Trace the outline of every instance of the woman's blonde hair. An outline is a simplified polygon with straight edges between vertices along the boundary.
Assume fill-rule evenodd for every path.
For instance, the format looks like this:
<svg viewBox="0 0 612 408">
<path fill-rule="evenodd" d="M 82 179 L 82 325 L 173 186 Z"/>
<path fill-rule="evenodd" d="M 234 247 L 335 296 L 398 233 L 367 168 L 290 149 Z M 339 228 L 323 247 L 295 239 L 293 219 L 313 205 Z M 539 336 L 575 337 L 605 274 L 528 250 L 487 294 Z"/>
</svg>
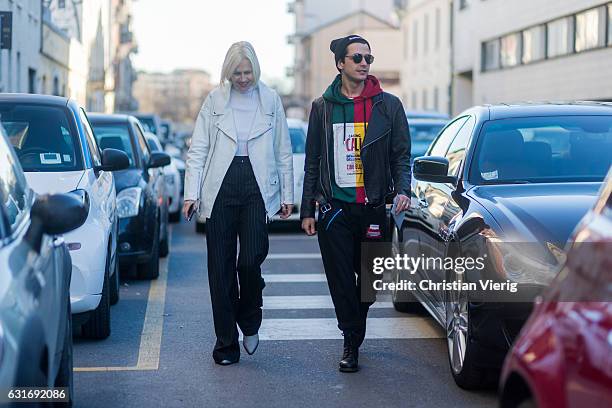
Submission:
<svg viewBox="0 0 612 408">
<path fill-rule="evenodd" d="M 231 45 L 226 54 L 221 73 L 221 85 L 222 85 L 230 81 L 234 71 L 244 58 L 248 59 L 250 61 L 254 78 L 254 84 L 258 84 L 260 77 L 260 67 L 257 56 L 253 47 L 248 41 L 240 41 Z"/>
</svg>

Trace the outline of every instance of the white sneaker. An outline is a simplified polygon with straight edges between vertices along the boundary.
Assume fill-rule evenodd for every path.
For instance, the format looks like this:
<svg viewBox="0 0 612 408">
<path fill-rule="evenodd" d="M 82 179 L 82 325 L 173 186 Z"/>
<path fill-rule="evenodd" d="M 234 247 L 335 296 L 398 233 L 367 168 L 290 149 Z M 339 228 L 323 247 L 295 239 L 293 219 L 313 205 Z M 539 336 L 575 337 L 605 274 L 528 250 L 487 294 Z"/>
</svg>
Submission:
<svg viewBox="0 0 612 408">
<path fill-rule="evenodd" d="M 246 334 L 243 338 L 243 345 L 247 353 L 250 355 L 254 354 L 258 346 L 259 342 L 259 338 L 258 334 L 254 334 L 256 335 L 246 336 Z"/>
</svg>

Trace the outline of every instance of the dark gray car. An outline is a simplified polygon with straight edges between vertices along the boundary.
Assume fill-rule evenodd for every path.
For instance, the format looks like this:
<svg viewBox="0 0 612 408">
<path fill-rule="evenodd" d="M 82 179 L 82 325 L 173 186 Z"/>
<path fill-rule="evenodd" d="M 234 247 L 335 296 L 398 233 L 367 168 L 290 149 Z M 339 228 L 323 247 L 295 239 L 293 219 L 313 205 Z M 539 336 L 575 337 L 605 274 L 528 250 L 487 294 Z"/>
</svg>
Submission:
<svg viewBox="0 0 612 408">
<path fill-rule="evenodd" d="M 72 395 L 72 334 L 69 290 L 71 274 L 71 259 L 61 235 L 82 225 L 88 215 L 85 205 L 76 195 L 69 194 L 37 197 L 28 186 L 20 164 L 3 133 L 0 137 L 0 388 L 5 389 L 12 387 L 68 387 L 70 399 Z"/>
</svg>

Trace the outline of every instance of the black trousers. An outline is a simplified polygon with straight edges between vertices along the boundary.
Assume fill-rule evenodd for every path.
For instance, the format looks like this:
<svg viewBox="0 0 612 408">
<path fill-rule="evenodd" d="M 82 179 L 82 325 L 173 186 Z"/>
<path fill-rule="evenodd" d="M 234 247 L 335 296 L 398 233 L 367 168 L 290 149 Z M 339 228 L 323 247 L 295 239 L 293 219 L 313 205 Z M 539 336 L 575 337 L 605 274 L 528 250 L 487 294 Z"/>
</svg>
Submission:
<svg viewBox="0 0 612 408">
<path fill-rule="evenodd" d="M 245 336 L 258 333 L 262 319 L 262 291 L 265 285 L 260 268 L 268 253 L 269 246 L 267 216 L 264 203 L 248 157 L 235 157 L 224 178 L 210 217 L 206 223 L 208 262 L 208 275 L 215 330 L 217 338 L 212 357 L 217 361 L 238 359 L 240 354 L 237 324 Z M 241 244 L 237 262 L 237 238 Z"/>
<path fill-rule="evenodd" d="M 362 265 L 362 244 L 366 242 L 385 242 L 388 237 L 385 206 L 375 207 L 332 200 L 332 209 L 324 214 L 319 211 L 319 221 L 317 225 L 319 244 L 327 280 L 338 322 L 338 328 L 344 332 L 353 331 L 365 336 L 366 320 L 369 308 L 374 303 L 375 293 L 371 287 L 362 287 L 362 282 L 372 282 L 371 277 L 362 274 L 372 274 L 371 267 L 366 260 Z M 370 237 L 366 236 L 369 229 L 373 232 Z M 381 234 L 375 233 L 377 226 Z M 361 297 L 367 292 L 368 296 Z"/>
</svg>

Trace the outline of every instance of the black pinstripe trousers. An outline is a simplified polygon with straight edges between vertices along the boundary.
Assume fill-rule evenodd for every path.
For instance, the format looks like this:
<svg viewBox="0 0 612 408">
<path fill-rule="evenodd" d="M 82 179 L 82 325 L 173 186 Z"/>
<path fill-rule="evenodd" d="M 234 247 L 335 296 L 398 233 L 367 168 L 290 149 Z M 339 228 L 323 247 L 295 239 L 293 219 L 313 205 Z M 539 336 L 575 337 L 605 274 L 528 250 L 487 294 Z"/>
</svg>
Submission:
<svg viewBox="0 0 612 408">
<path fill-rule="evenodd" d="M 269 246 L 267 217 L 264 203 L 248 157 L 237 156 L 233 160 L 224 178 L 210 217 L 206 222 L 208 270 L 208 274 L 215 330 L 217 338 L 212 357 L 217 361 L 225 359 L 236 360 L 240 355 L 237 324 L 245 336 L 258 333 L 262 319 L 262 291 L 265 285 L 260 268 L 268 253 Z M 237 261 L 237 239 L 239 240 L 240 248 Z"/>
</svg>

